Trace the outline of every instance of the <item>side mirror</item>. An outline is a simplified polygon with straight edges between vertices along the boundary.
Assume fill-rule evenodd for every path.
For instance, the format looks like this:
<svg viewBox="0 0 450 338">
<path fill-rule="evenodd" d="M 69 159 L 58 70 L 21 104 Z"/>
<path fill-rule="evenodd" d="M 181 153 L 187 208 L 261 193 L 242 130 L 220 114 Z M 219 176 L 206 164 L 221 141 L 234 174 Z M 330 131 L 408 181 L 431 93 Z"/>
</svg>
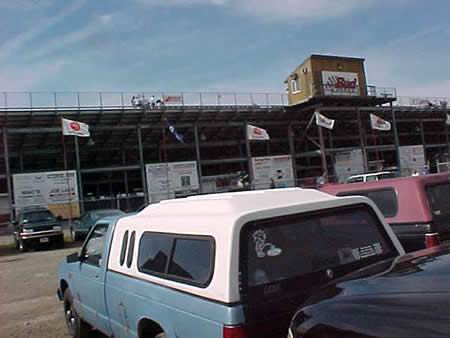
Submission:
<svg viewBox="0 0 450 338">
<path fill-rule="evenodd" d="M 59 215 L 56 217 L 57 221 L 61 222 L 63 220 L 62 216 Z"/>
<path fill-rule="evenodd" d="M 81 257 L 78 252 L 76 252 L 71 254 L 66 257 L 66 262 L 69 263 L 73 263 L 81 261 Z"/>
<path fill-rule="evenodd" d="M 14 226 L 17 226 L 18 225 L 18 221 L 16 220 L 14 220 L 10 223 Z"/>
</svg>

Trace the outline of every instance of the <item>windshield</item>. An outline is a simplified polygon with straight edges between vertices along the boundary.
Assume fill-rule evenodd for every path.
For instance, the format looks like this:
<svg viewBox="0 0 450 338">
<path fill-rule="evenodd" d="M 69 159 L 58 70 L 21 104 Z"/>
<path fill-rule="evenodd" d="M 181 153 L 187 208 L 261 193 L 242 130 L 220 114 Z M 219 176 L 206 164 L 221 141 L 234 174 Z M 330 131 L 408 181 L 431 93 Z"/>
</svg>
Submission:
<svg viewBox="0 0 450 338">
<path fill-rule="evenodd" d="M 441 183 L 443 184 L 431 185 L 426 188 L 428 199 L 431 206 L 432 210 L 434 216 L 440 216 L 446 214 L 446 215 L 450 214 L 450 207 L 449 209 L 450 201 L 450 183 Z"/>
<path fill-rule="evenodd" d="M 322 212 L 318 214 L 306 216 L 301 214 L 259 221 L 247 226 L 246 234 L 247 248 L 247 278 L 248 286 L 256 286 L 313 273 L 321 270 L 349 265 L 355 265 L 355 269 L 398 255 L 382 225 L 371 210 L 366 206 L 347 209 Z"/>
<path fill-rule="evenodd" d="M 26 223 L 38 222 L 49 221 L 53 221 L 56 219 L 50 211 L 36 211 L 34 212 L 29 212 L 24 214 L 23 217 L 23 222 Z"/>
</svg>

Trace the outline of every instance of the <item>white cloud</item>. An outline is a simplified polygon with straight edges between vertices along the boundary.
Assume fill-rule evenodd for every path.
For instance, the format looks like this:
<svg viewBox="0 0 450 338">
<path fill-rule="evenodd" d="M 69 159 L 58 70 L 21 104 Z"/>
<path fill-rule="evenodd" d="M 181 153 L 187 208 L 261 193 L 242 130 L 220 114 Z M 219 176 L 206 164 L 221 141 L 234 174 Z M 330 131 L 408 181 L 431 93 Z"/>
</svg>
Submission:
<svg viewBox="0 0 450 338">
<path fill-rule="evenodd" d="M 35 25 L 30 29 L 19 34 L 6 41 L 0 45 L 0 60 L 8 57 L 12 55 L 19 50 L 24 46 L 28 44 L 40 35 L 46 32 L 55 25 L 59 23 L 72 14 L 80 9 L 85 4 L 87 0 L 75 0 L 69 5 L 63 8 L 59 13 L 52 17 L 48 18 L 42 18 L 40 25 Z"/>
<path fill-rule="evenodd" d="M 281 0 L 137 0 L 138 2 L 155 6 L 183 6 L 208 5 L 221 6 L 225 8 L 230 9 L 237 13 L 263 18 L 267 20 L 286 19 L 291 19 L 314 20 L 340 16 L 348 14 L 356 10 L 369 7 L 376 4 L 376 0 Z"/>
</svg>

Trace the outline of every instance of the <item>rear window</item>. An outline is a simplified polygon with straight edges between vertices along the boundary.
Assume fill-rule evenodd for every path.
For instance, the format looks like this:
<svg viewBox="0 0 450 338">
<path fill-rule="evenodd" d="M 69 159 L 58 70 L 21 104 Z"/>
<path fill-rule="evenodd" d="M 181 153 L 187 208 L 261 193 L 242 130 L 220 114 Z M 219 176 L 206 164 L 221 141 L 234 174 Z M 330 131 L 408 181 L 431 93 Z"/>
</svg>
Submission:
<svg viewBox="0 0 450 338">
<path fill-rule="evenodd" d="M 336 195 L 341 197 L 346 196 L 364 196 L 372 200 L 377 206 L 380 210 L 382 214 L 386 217 L 390 218 L 396 216 L 398 212 L 398 207 L 397 196 L 395 190 L 391 188 L 385 189 L 369 190 L 361 191 L 341 192 Z"/>
<path fill-rule="evenodd" d="M 207 286 L 212 277 L 214 265 L 214 241 L 212 238 L 203 236 L 188 236 L 145 232 L 141 238 L 139 246 L 138 265 L 139 271 L 144 273 L 193 285 L 203 287 Z"/>
<path fill-rule="evenodd" d="M 364 179 L 361 175 L 360 177 L 349 178 L 347 181 L 347 183 L 359 183 L 364 181 Z"/>
<path fill-rule="evenodd" d="M 324 270 L 351 265 L 354 270 L 384 259 L 398 255 L 383 226 L 369 207 L 361 205 L 357 207 L 338 209 L 309 214 L 300 214 L 262 220 L 250 223 L 245 226 L 243 236 L 245 249 L 244 265 L 243 270 L 249 287 L 266 284 L 297 277 Z"/>
<path fill-rule="evenodd" d="M 450 214 L 450 183 L 441 183 L 443 184 L 430 185 L 426 187 L 426 190 L 428 198 L 432 211 L 435 216 L 440 216 L 446 214 Z"/>
</svg>

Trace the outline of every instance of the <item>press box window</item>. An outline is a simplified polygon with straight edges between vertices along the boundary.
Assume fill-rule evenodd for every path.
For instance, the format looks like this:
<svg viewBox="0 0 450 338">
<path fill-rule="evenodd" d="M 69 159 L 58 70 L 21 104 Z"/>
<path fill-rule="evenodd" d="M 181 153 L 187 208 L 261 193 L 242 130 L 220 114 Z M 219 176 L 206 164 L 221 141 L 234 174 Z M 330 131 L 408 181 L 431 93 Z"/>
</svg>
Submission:
<svg viewBox="0 0 450 338">
<path fill-rule="evenodd" d="M 140 241 L 138 259 L 138 267 L 141 272 L 181 282 L 198 286 L 206 286 L 209 282 L 212 276 L 214 261 L 214 243 L 212 239 L 208 238 L 188 236 L 176 236 L 169 234 L 144 233 Z"/>
<path fill-rule="evenodd" d="M 297 76 L 296 77 L 291 79 L 291 89 L 293 93 L 300 91 L 299 80 Z"/>
</svg>

